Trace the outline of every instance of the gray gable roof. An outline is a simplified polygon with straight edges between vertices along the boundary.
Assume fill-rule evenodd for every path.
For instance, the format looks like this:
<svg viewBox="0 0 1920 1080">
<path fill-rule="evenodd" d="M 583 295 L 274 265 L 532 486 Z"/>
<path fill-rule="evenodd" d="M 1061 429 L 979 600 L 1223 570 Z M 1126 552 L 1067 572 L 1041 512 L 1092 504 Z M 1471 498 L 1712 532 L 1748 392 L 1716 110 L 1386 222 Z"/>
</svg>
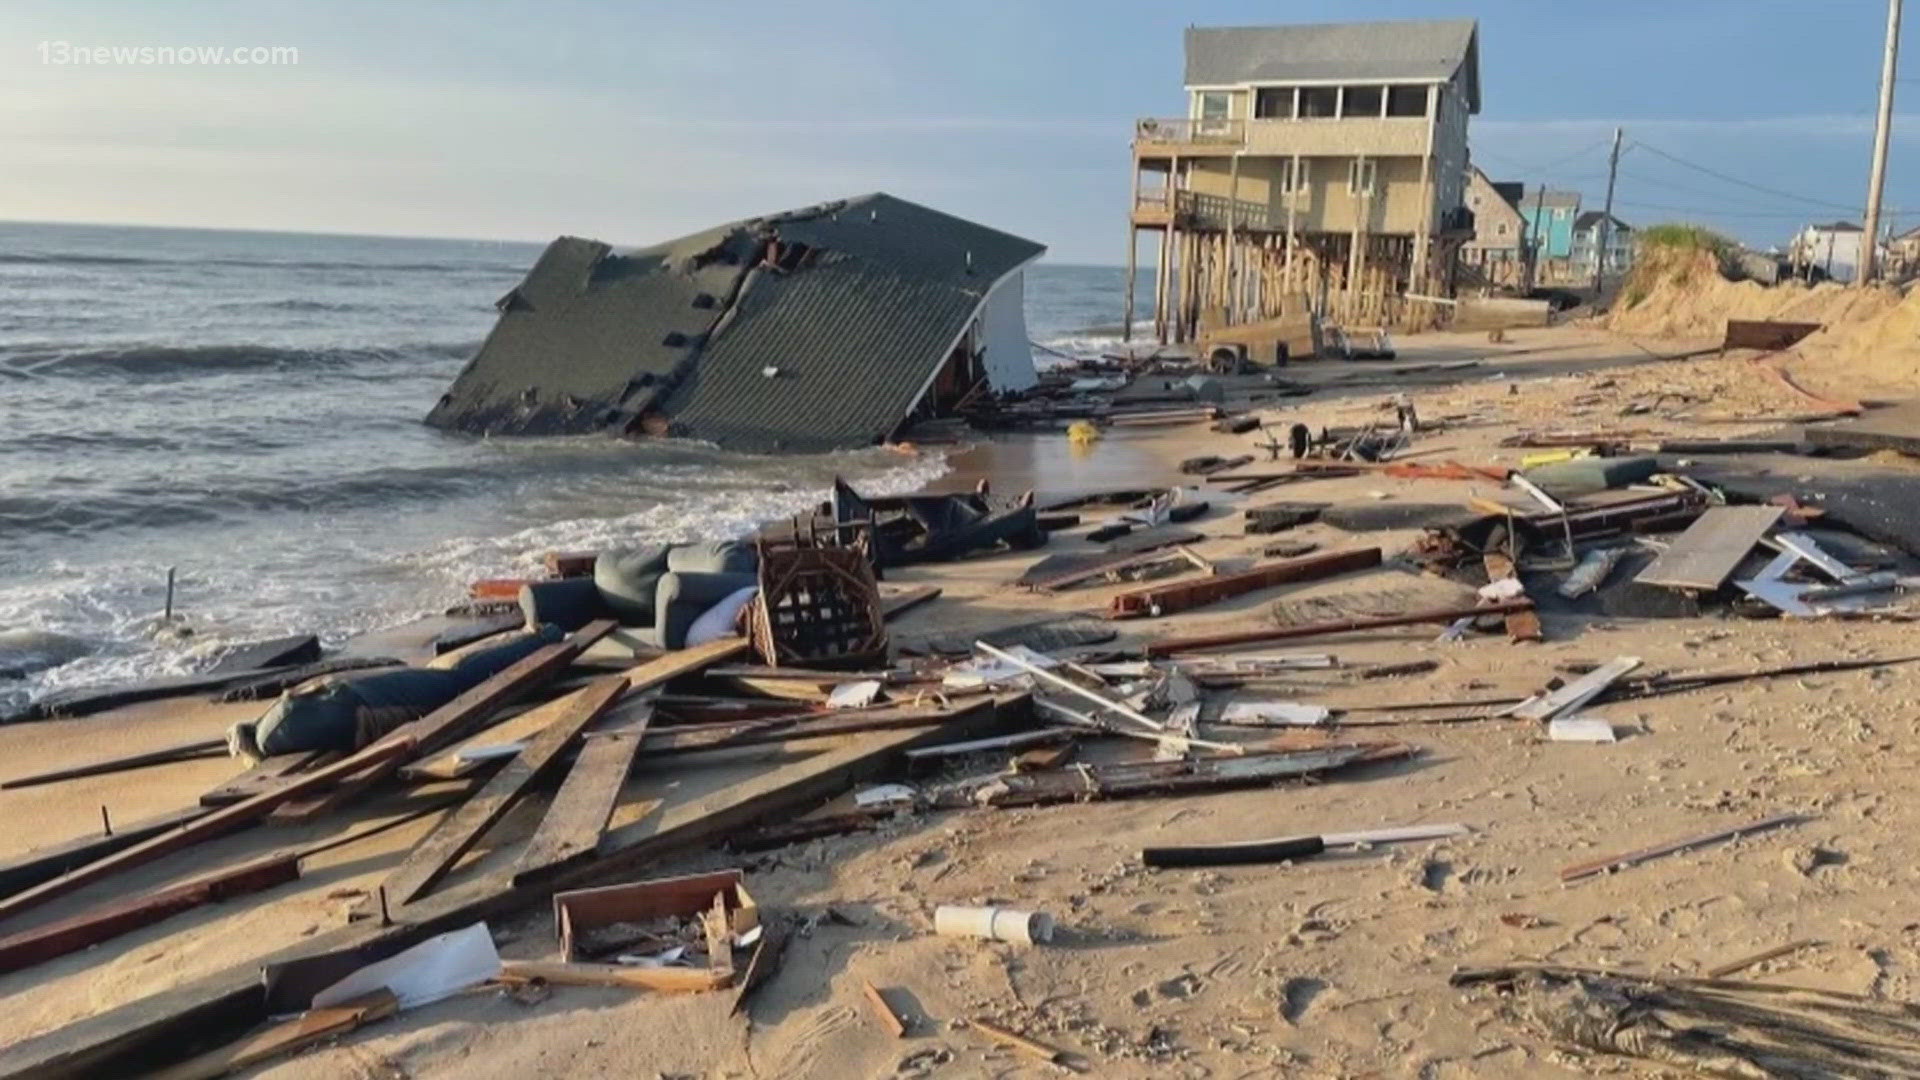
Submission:
<svg viewBox="0 0 1920 1080">
<path fill-rule="evenodd" d="M 1247 27 L 1189 27 L 1185 34 L 1186 67 L 1185 82 L 1188 86 L 1236 85 L 1241 83 L 1346 80 L 1361 82 L 1370 80 L 1445 81 L 1465 67 L 1463 82 L 1470 110 L 1477 112 L 1480 104 L 1476 20 L 1467 19 Z"/>
<path fill-rule="evenodd" d="M 1577 217 L 1574 224 L 1574 231 L 1583 233 L 1595 229 L 1603 217 L 1610 217 L 1602 211 L 1587 211 Z M 1633 228 L 1616 216 L 1611 216 L 1609 230 L 1615 232 L 1631 232 Z"/>
<path fill-rule="evenodd" d="M 427 418 L 428 424 L 480 434 L 662 433 L 700 438 L 738 449 L 812 451 L 869 445 L 890 436 L 910 411 L 995 283 L 1044 251 L 1042 245 L 893 197 L 878 193 L 725 225 L 657 246 L 621 253 L 600 242 L 564 236 L 550 244 L 521 285 L 502 299 L 495 329 Z"/>
</svg>

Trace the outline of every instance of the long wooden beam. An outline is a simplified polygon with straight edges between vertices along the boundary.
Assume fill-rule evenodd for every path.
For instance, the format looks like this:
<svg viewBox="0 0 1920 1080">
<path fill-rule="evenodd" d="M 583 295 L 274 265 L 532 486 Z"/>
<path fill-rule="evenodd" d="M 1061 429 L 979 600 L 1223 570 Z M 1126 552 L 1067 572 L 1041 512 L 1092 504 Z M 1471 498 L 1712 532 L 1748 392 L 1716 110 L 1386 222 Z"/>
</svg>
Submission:
<svg viewBox="0 0 1920 1080">
<path fill-rule="evenodd" d="M 505 815 L 530 788 L 559 769 L 562 753 L 628 689 L 623 675 L 598 680 L 569 696 L 564 710 L 476 793 L 417 843 L 380 886 L 390 906 L 411 904 L 432 889 L 476 843 Z M 354 914 L 365 917 L 377 913 L 364 903 Z"/>
<path fill-rule="evenodd" d="M 10 972 L 89 947 L 199 907 L 270 888 L 300 878 L 303 860 L 324 851 L 351 844 L 445 809 L 450 803 L 444 800 L 402 816 L 303 848 L 278 851 L 246 862 L 171 885 L 119 898 L 51 923 L 41 925 L 0 938 L 0 973 Z"/>
<path fill-rule="evenodd" d="M 1146 649 L 1149 656 L 1159 656 L 1314 636 L 1425 624 L 1448 623 L 1460 618 L 1484 615 L 1500 615 L 1532 608 L 1532 601 L 1523 599 L 1466 607 L 1432 609 L 1397 615 L 1302 624 L 1269 629 L 1182 638 L 1169 638 L 1149 643 Z"/>
<path fill-rule="evenodd" d="M 278 853 L 168 887 L 122 898 L 63 919 L 0 938 L 0 974 L 19 970 L 99 943 L 165 919 L 173 915 L 232 897 L 264 890 L 299 878 L 298 857 L 290 853 Z"/>
<path fill-rule="evenodd" d="M 1120 594 L 1110 598 L 1108 618 L 1123 618 L 1166 615 L 1199 607 L 1236 596 L 1282 584 L 1314 580 L 1378 566 L 1382 560 L 1382 550 L 1376 547 L 1315 555 L 1281 562 L 1236 574 L 1211 577 L 1194 581 L 1159 585 Z"/>
<path fill-rule="evenodd" d="M 645 728 L 588 739 L 517 862 L 514 880 L 517 885 L 593 855 L 615 807 L 645 733 Z"/>
<path fill-rule="evenodd" d="M 177 828 L 85 865 L 0 902 L 0 919 L 8 918 L 120 872 L 150 862 L 203 841 L 256 822 L 275 807 L 292 798 L 329 786 L 339 779 L 374 764 L 403 760 L 413 752 L 414 744 L 404 737 L 375 744 L 333 765 L 298 777 L 290 785 L 200 815 Z"/>
<path fill-rule="evenodd" d="M 288 801 L 332 788 L 351 777 L 358 781 L 368 775 L 384 777 L 421 752 L 447 744 L 467 726 L 565 668 L 577 654 L 613 628 L 612 621 L 602 621 L 582 629 L 563 642 L 547 646 L 503 670 L 422 719 L 402 726 L 381 740 L 329 766 L 295 776 L 286 785 L 209 812 L 172 831 L 161 834 L 0 901 L 1 920 L 130 868 L 142 865 L 228 831 L 254 824 Z"/>
<path fill-rule="evenodd" d="M 1020 695 L 979 701 L 955 712 L 944 726 L 855 737 L 842 746 L 784 763 L 707 796 L 671 801 L 678 788 L 667 788 L 668 806 L 640 821 L 606 833 L 600 858 L 534 884 L 515 886 L 509 878 L 490 876 L 453 886 L 395 912 L 389 927 L 372 920 L 337 928 L 283 949 L 0 1048 L 0 1080 L 62 1080 L 154 1069 L 197 1038 L 236 1034 L 266 1017 L 266 995 L 261 976 L 263 965 L 344 953 L 373 952 L 389 955 L 433 935 L 540 902 L 557 890 L 588 884 L 640 867 L 668 852 L 712 842 L 758 820 L 811 805 L 888 766 L 906 748 L 987 734 L 994 727 L 1031 714 L 1031 698 Z"/>
</svg>

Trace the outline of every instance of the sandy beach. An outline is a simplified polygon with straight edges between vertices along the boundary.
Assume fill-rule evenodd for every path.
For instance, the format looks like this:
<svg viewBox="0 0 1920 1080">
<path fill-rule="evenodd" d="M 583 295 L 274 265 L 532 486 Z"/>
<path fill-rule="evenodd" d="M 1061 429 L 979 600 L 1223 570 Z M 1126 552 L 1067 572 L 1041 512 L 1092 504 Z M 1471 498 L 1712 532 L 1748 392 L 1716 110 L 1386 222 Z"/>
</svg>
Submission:
<svg viewBox="0 0 1920 1080">
<path fill-rule="evenodd" d="M 1497 634 L 1440 644 L 1432 626 L 1315 638 L 1294 648 L 1339 659 L 1273 690 L 1294 700 L 1348 709 L 1356 730 L 1413 744 L 1416 756 L 1302 783 L 1216 794 L 903 815 L 880 830 L 747 855 L 692 851 L 625 878 L 740 866 L 761 906 L 809 917 L 778 974 L 734 1017 L 730 993 L 678 996 L 558 986 L 538 1001 L 489 986 L 407 1013 L 244 1075 L 292 1078 L 616 1076 L 727 1078 L 1016 1077 L 1059 1073 L 966 1030 L 963 1018 L 985 1016 L 1066 1051 L 1097 1077 L 1420 1077 L 1652 1075 L 1623 1060 L 1573 1057 L 1502 1018 L 1492 998 L 1448 986 L 1456 968 L 1524 961 L 1690 975 L 1800 938 L 1817 940 L 1742 977 L 1911 1001 L 1920 950 L 1912 909 L 1919 813 L 1900 779 L 1920 764 L 1920 664 L 1750 683 L 1594 709 L 1621 733 L 1614 745 L 1545 742 L 1538 727 L 1508 719 L 1406 724 L 1368 706 L 1528 695 L 1575 664 L 1638 656 L 1647 672 L 1736 672 L 1784 662 L 1897 657 L 1916 651 L 1903 623 L 1606 618 L 1546 613 L 1544 643 L 1516 644 Z M 1393 364 L 1297 364 L 1285 374 L 1327 389 L 1257 406 L 1270 425 L 1348 426 L 1378 416 L 1391 387 L 1334 385 L 1419 364 L 1479 360 L 1478 366 L 1403 380 L 1428 427 L 1414 448 L 1431 459 L 1518 466 L 1501 437 L 1530 428 L 1621 425 L 1620 408 L 1647 395 L 1686 395 L 1693 419 L 1631 418 L 1652 433 L 1726 438 L 1769 431 L 1806 404 L 1737 355 L 1672 360 L 1700 342 L 1630 338 L 1580 326 L 1405 339 Z M 14 1043 L 336 928 L 431 824 L 427 818 L 313 859 L 302 879 L 230 905 L 214 905 L 0 979 L 0 1043 Z M 1078 450 L 1063 436 L 1012 436 L 975 445 L 934 488 L 953 491 L 985 476 L 998 492 L 1168 484 L 1188 456 L 1258 454 L 1252 440 L 1192 424 L 1111 435 Z M 1270 626 L 1280 611 L 1422 608 L 1471 600 L 1471 590 L 1398 560 L 1418 529 L 1349 534 L 1317 522 L 1285 534 L 1332 551 L 1379 545 L 1389 560 L 1379 570 L 1258 592 L 1168 618 L 1119 623 L 1119 648 L 1154 637 Z M 210 759 L 0 793 L 0 859 L 99 829 L 183 807 L 242 766 Z M 1119 586 L 1037 595 L 1009 584 L 1040 555 L 1093 549 L 1081 536 L 1106 510 L 1046 547 L 888 573 L 890 585 L 938 584 L 944 595 L 894 624 L 894 638 L 991 630 L 1054 612 L 1099 611 Z M 261 706 L 171 702 L 0 729 L 8 774 L 23 774 L 214 735 Z M 1240 511 L 1271 501 L 1451 505 L 1500 494 L 1497 483 L 1357 475 L 1236 498 L 1213 490 L 1196 552 L 1224 566 L 1254 562 L 1268 538 L 1243 535 Z M 1439 823 L 1468 825 L 1464 837 L 1340 852 L 1294 864 L 1150 871 L 1138 856 L 1146 843 L 1207 842 Z M 251 829 L 94 886 L 14 921 L 10 931 L 221 864 L 347 832 L 347 822 Z M 634 772 L 613 824 L 632 825 L 788 750 L 773 746 L 714 765 L 668 758 Z M 934 935 L 936 904 L 989 902 L 1051 913 L 1061 926 L 1054 943 L 1028 947 Z M 1791 811 L 1804 823 L 1563 885 L 1561 866 Z M 538 905 L 489 924 L 506 958 L 550 958 L 556 949 L 551 912 Z M 454 875 L 465 881 L 496 866 L 540 819 L 540 797 L 518 807 Z M 911 1026 L 903 1039 L 881 1030 L 862 994 L 866 981 L 885 988 Z M 355 824 L 406 813 L 446 790 L 428 784 L 358 814 Z M 1366 666 L 1432 660 L 1427 674 L 1361 680 Z M 1151 747 L 1100 745 L 1096 760 L 1143 756 Z M 957 767 L 975 773 L 1000 766 L 982 757 Z"/>
</svg>

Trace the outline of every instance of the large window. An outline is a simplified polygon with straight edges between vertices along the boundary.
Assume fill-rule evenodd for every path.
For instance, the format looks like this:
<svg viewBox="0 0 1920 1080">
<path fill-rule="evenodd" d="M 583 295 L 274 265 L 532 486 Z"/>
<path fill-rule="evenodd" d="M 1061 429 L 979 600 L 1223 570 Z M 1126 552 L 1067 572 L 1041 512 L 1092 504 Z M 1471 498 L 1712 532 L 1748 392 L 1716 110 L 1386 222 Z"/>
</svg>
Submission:
<svg viewBox="0 0 1920 1080">
<path fill-rule="evenodd" d="M 1300 89 L 1300 118 L 1334 118 L 1338 112 L 1339 93 L 1337 88 L 1327 87 L 1308 87 Z"/>
<path fill-rule="evenodd" d="M 1382 113 L 1385 88 L 1378 86 L 1350 86 L 1345 88 L 1343 115 L 1347 117 L 1379 117 Z"/>
<path fill-rule="evenodd" d="M 1225 91 L 1208 91 L 1200 93 L 1199 106 L 1199 118 L 1205 120 L 1226 120 L 1229 115 L 1229 93 Z"/>
<path fill-rule="evenodd" d="M 1294 88 L 1262 88 L 1256 91 L 1254 117 L 1262 119 L 1289 119 L 1293 118 Z"/>
<path fill-rule="evenodd" d="M 1396 86 L 1389 88 L 1387 95 L 1387 115 L 1395 117 L 1424 117 L 1427 113 L 1429 86 Z"/>
</svg>

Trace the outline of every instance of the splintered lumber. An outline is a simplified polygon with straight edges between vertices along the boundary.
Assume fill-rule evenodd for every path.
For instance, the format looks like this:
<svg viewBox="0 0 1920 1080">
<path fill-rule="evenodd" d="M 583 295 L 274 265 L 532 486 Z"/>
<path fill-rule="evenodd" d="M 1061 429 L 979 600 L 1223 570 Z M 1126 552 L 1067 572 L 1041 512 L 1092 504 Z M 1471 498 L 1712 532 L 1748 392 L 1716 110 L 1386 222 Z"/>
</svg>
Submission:
<svg viewBox="0 0 1920 1080">
<path fill-rule="evenodd" d="M 1237 574 L 1218 576 L 1197 581 L 1157 586 L 1120 594 L 1110 599 L 1109 618 L 1166 615 L 1199 607 L 1232 597 L 1282 584 L 1314 580 L 1381 565 L 1382 553 L 1378 547 L 1324 554 L 1289 560 Z"/>
<path fill-rule="evenodd" d="M 1810 938 L 1795 941 L 1759 952 L 1710 969 L 1706 973 L 1707 978 L 1721 979 L 1762 963 L 1788 955 L 1799 950 L 1820 944 L 1819 940 Z"/>
<path fill-rule="evenodd" d="M 428 892 L 530 788 L 553 773 L 560 766 L 562 753 L 628 689 L 625 676 L 602 678 L 567 697 L 568 704 L 555 721 L 537 735 L 474 795 L 417 843 L 398 867 L 386 878 L 381 887 L 390 905 L 408 905 Z"/>
<path fill-rule="evenodd" d="M 1636 583 L 1706 592 L 1718 590 L 1781 518 L 1785 508 L 1777 506 L 1721 506 L 1709 508 L 1635 578 Z"/>
<path fill-rule="evenodd" d="M 255 823 L 284 802 L 327 787 L 342 778 L 368 768 L 404 760 L 414 750 L 414 743 L 406 737 L 390 737 L 330 766 L 297 777 L 287 786 L 199 815 L 179 827 L 82 866 L 0 902 L 0 919 L 8 918 L 132 867 L 140 866 L 213 837 Z"/>
<path fill-rule="evenodd" d="M 1544 635 L 1537 611 L 1531 608 L 1505 613 L 1504 624 L 1510 639 L 1514 641 L 1541 641 Z M 1483 564 L 1490 583 L 1508 579 L 1518 580 L 1517 569 L 1511 557 L 1504 552 L 1488 551 L 1483 554 Z M 1523 587 L 1521 595 L 1526 596 Z"/>
<path fill-rule="evenodd" d="M 1282 779 L 1320 774 L 1352 765 L 1408 756 L 1413 750 L 1403 743 L 1346 745 L 1191 760 L 1119 762 L 997 776 L 945 786 L 929 795 L 930 805 L 943 810 L 980 806 L 1017 807 L 1096 799 L 1178 794 L 1266 785 Z"/>
<path fill-rule="evenodd" d="M 755 944 L 746 966 L 736 981 L 730 1015 L 736 1015 L 742 1011 L 752 993 L 777 973 L 791 936 L 789 925 L 785 919 L 774 918 L 762 922 L 760 940 Z"/>
<path fill-rule="evenodd" d="M 210 756 L 225 756 L 227 749 L 225 738 L 214 738 L 183 743 L 143 753 L 108 759 L 52 771 L 12 778 L 0 783 L 0 789 L 14 789 L 40 785 L 70 779 L 88 777 Z"/>
<path fill-rule="evenodd" d="M 1549 693 L 1532 698 L 1513 709 L 1512 715 L 1521 719 L 1544 722 L 1560 716 L 1570 715 L 1605 692 L 1611 685 L 1638 667 L 1641 662 L 1640 658 L 1622 656 Z"/>
<path fill-rule="evenodd" d="M 658 731 L 652 734 L 638 751 L 638 757 L 649 760 L 667 756 L 821 739 L 881 730 L 907 729 L 941 725 L 952 713 L 937 703 L 906 702 L 859 709 L 848 709 L 735 725 L 721 725 L 732 730 L 683 732 Z M 946 695 L 951 699 L 984 696 L 985 690 Z"/>
<path fill-rule="evenodd" d="M 1163 730 L 1164 725 L 1120 702 L 1064 678 L 1012 654 L 981 641 L 976 641 L 975 648 L 996 659 L 1019 668 L 1038 680 L 1092 702 L 1103 710 L 1120 716 L 1155 732 Z"/>
<path fill-rule="evenodd" d="M 1788 812 L 1744 825 L 1723 829 L 1646 848 L 1571 865 L 1559 871 L 1564 883 L 1611 871 L 1633 866 L 1662 857 L 1780 827 L 1798 824 L 1805 820 L 1804 815 Z"/>
<path fill-rule="evenodd" d="M 0 1079 L 47 1080 L 127 1074 L 156 1068 L 181 1051 L 186 1039 L 232 1035 L 266 1017 L 267 1000 L 262 991 L 262 970 L 338 957 L 344 973 L 432 936 L 539 903 L 557 889 L 597 882 L 657 860 L 663 853 L 711 843 L 756 821 L 810 806 L 885 768 L 909 747 L 978 736 L 995 726 L 1016 723 L 1031 715 L 1031 698 L 1020 695 L 979 701 L 955 713 L 948 726 L 869 735 L 814 754 L 793 757 L 720 790 L 696 795 L 672 784 L 660 789 L 666 805 L 643 820 L 608 831 L 599 858 L 534 885 L 514 886 L 509 878 L 492 875 L 454 885 L 394 912 L 391 926 L 372 919 L 325 931 L 286 948 L 95 1013 L 67 1025 L 0 1047 Z"/>
<path fill-rule="evenodd" d="M 168 886 L 122 897 L 58 920 L 0 938 L 0 973 L 7 973 L 98 944 L 189 910 L 267 889 L 300 878 L 302 860 L 321 852 L 350 844 L 442 810 L 450 803 L 442 802 L 385 822 L 304 848 L 279 851 L 230 867 Z"/>
<path fill-rule="evenodd" d="M 420 719 L 401 726 L 386 738 L 408 741 L 412 748 L 408 754 L 367 764 L 365 768 L 343 776 L 331 791 L 313 788 L 316 797 L 288 806 L 274 816 L 276 823 L 301 825 L 333 812 L 359 798 L 363 792 L 386 779 L 412 758 L 433 754 L 462 739 L 487 718 L 533 688 L 554 680 L 584 650 L 618 627 L 614 619 L 593 621 L 561 642 L 545 646 L 499 672 Z"/>
<path fill-rule="evenodd" d="M 771 823 L 738 833 L 727 838 L 726 847 L 735 852 L 752 852 L 772 849 L 823 837 L 872 830 L 896 813 L 900 807 L 890 804 L 880 805 L 837 814 L 805 817 L 791 821 Z"/>
<path fill-rule="evenodd" d="M 1474 606 L 1432 609 L 1399 615 L 1331 621 L 1278 627 L 1272 629 L 1158 640 L 1146 646 L 1148 656 L 1160 656 L 1315 636 L 1417 625 L 1450 623 L 1458 619 L 1508 613 L 1532 608 L 1532 602 L 1526 598 Z"/>
<path fill-rule="evenodd" d="M 974 1018 L 967 1021 L 969 1027 L 979 1031 L 993 1041 L 1028 1054 L 1053 1065 L 1064 1065 L 1066 1054 L 1062 1051 L 980 1018 Z"/>
<path fill-rule="evenodd" d="M 398 999 L 391 991 L 379 990 L 339 1005 L 309 1010 L 292 1019 L 272 1025 L 229 1046 L 221 1047 L 150 1075 L 148 1080 L 210 1080 L 353 1031 L 365 1025 L 394 1015 L 398 1010 Z"/>
<path fill-rule="evenodd" d="M 645 734 L 644 718 L 640 729 L 588 739 L 518 861 L 515 878 L 517 884 L 592 854 L 609 820 Z"/>
<path fill-rule="evenodd" d="M 505 961 L 499 979 L 505 982 L 527 982 L 538 980 L 554 985 L 610 987 L 648 990 L 666 993 L 689 993 L 719 990 L 731 985 L 734 975 L 731 968 L 645 967 L 575 961 Z"/>
<path fill-rule="evenodd" d="M 1096 578 L 1149 566 L 1157 563 L 1185 558 L 1178 552 L 1166 546 L 1154 550 L 1113 556 L 1096 560 L 1055 576 L 1030 580 L 1022 579 L 1021 583 L 1032 589 L 1049 592 L 1065 589 Z"/>
</svg>

